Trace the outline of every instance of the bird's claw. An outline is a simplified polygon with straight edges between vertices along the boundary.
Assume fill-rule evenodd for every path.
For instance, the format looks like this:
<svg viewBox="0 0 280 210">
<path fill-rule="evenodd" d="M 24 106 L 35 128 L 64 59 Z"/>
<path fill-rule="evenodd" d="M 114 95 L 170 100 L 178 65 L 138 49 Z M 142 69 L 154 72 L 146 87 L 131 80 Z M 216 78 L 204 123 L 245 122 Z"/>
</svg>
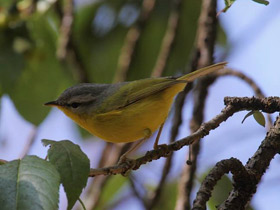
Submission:
<svg viewBox="0 0 280 210">
<path fill-rule="evenodd" d="M 122 165 L 126 167 L 127 169 L 126 171 L 121 174 L 124 176 L 128 176 L 128 175 L 134 167 L 136 164 L 136 160 L 128 158 L 125 156 L 121 156 L 118 162 L 118 165 Z"/>
</svg>

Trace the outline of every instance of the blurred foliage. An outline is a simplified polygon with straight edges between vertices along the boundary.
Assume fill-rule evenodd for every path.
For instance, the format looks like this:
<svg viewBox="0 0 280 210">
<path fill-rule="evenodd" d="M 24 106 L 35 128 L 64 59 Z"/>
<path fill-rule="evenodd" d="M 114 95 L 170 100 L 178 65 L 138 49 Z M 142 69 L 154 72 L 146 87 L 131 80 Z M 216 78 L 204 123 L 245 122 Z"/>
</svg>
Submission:
<svg viewBox="0 0 280 210">
<path fill-rule="evenodd" d="M 176 201 L 177 197 L 177 193 L 178 187 L 177 182 L 170 182 L 165 185 L 161 196 L 159 201 L 155 207 L 153 208 L 156 210 L 166 210 L 175 209 Z"/>
<path fill-rule="evenodd" d="M 19 4 L 24 1 L 19 1 L 16 8 L 17 16 L 14 12 L 11 14 L 6 11 L 7 16 L 1 26 L 0 31 L 1 40 L 0 43 L 1 50 L 0 55 L 0 64 L 1 68 L 0 75 L 1 86 L 0 91 L 1 95 L 5 93 L 10 95 L 18 110 L 27 120 L 35 124 L 39 124 L 45 117 L 49 110 L 42 106 L 45 102 L 56 98 L 61 91 L 73 83 L 72 76 L 67 67 L 63 66 L 57 59 L 55 55 L 58 33 L 59 21 L 57 16 L 51 9 L 44 12 L 34 12 L 26 15 L 25 11 L 19 11 Z M 5 13 L 5 8 L 1 8 L 1 14 Z M 10 5 L 9 11 L 15 5 Z M 13 16 L 12 19 L 9 15 Z"/>
<path fill-rule="evenodd" d="M 102 191 L 101 198 L 100 198 L 98 207 L 95 209 L 98 210 L 106 209 L 105 207 L 109 205 L 110 207 L 110 203 L 114 201 L 114 199 L 124 188 L 128 183 L 128 179 L 125 177 L 120 175 L 116 175 L 116 176 L 111 177 L 106 184 Z"/>
<path fill-rule="evenodd" d="M 114 77 L 122 47 L 125 43 L 127 31 L 137 23 L 142 9 L 142 0 L 128 0 L 116 1 L 112 0 L 102 1 L 97 1 L 84 5 L 76 5 L 74 12 L 74 20 L 71 33 L 69 37 L 72 46 L 75 51 L 76 58 L 71 57 L 62 61 L 58 59 L 56 55 L 59 37 L 63 35 L 60 32 L 65 2 L 44 0 L 37 1 L 33 0 L 16 0 L 12 1 L 0 0 L 0 92 L 0 96 L 8 93 L 21 115 L 27 120 L 37 125 L 42 122 L 50 109 L 42 105 L 46 102 L 55 99 L 66 88 L 79 82 L 77 75 L 77 63 L 84 67 L 83 71 L 89 76 L 88 81 L 103 83 L 110 83 Z M 155 6 L 144 26 L 132 57 L 132 61 L 127 76 L 129 80 L 149 77 L 155 65 L 166 29 L 173 2 L 168 0 L 157 1 Z M 183 1 L 179 11 L 179 23 L 173 46 L 163 75 L 173 75 L 183 71 L 189 60 L 194 41 L 201 1 L 194 0 L 190 1 Z"/>
<path fill-rule="evenodd" d="M 77 76 L 82 70 L 88 77 L 88 82 L 111 83 L 115 75 L 121 50 L 126 41 L 126 36 L 129 30 L 138 23 L 142 8 L 142 0 L 107 0 L 93 1 L 84 5 L 78 4 L 74 6 L 72 32 L 69 36 L 68 52 L 74 51 L 75 57 L 68 53 L 66 59 L 62 60 L 57 58 L 58 44 L 62 34 L 60 28 L 67 1 L 57 0 L 0 0 L 0 96 L 7 93 L 11 98 L 20 114 L 28 121 L 37 125 L 42 122 L 49 112 L 49 108 L 43 106 L 44 103 L 55 99 L 65 88 L 80 82 Z M 162 43 L 162 39 L 166 33 L 168 20 L 173 7 L 173 1 L 167 0 L 158 0 L 148 19 L 144 24 L 140 36 L 133 53 L 131 65 L 127 74 L 128 80 L 150 77 L 152 71 L 157 60 Z M 182 1 L 178 11 L 179 20 L 174 41 L 164 69 L 163 75 L 174 75 L 182 73 L 188 65 L 194 43 L 198 19 L 200 11 L 201 0 Z M 127 183 L 127 179 L 120 176 L 115 176 L 110 179 L 105 187 L 101 196 L 100 205 L 102 207 L 111 202 L 119 192 Z M 155 209 L 173 209 L 176 201 L 177 188 L 175 183 L 168 183 L 158 204 Z M 227 44 L 226 36 L 221 27 L 219 27 L 218 43 L 223 46 Z"/>
</svg>

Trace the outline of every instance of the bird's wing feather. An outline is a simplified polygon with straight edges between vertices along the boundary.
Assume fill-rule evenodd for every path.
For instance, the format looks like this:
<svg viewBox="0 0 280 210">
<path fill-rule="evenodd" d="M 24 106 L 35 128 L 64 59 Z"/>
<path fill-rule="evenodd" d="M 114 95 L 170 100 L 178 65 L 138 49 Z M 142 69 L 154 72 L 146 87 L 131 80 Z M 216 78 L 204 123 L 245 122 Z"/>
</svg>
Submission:
<svg viewBox="0 0 280 210">
<path fill-rule="evenodd" d="M 178 78 L 177 79 L 173 78 L 164 77 L 158 78 L 151 78 L 133 81 L 134 82 L 119 83 L 117 87 L 111 86 L 113 87 L 112 91 L 115 92 L 108 98 L 110 99 L 105 100 L 103 104 L 105 108 L 102 112 L 106 112 L 123 108 L 138 101 L 161 91 L 173 85 L 180 83 L 186 83 L 192 81 L 197 78 L 205 75 L 222 68 L 228 63 L 224 62 L 221 62 L 195 71 L 191 73 Z"/>
<path fill-rule="evenodd" d="M 136 102 L 142 99 L 159 92 L 175 84 L 181 83 L 185 83 L 185 81 L 176 80 L 176 79 L 163 78 L 159 78 L 155 81 L 152 81 L 152 84 L 148 83 L 146 87 L 145 85 L 145 81 L 144 84 L 140 84 L 142 83 L 136 84 L 136 87 L 133 87 L 131 93 L 127 98 L 127 101 L 126 106 Z M 138 89 L 138 87 L 141 87 L 141 89 Z"/>
<path fill-rule="evenodd" d="M 149 79 L 144 79 L 131 82 L 128 83 L 120 87 L 119 91 L 116 91 L 108 100 L 104 101 L 104 106 L 102 107 L 107 107 L 109 108 L 104 110 L 101 112 L 106 112 L 108 111 L 120 109 L 130 105 L 140 100 L 152 95 L 165 89 L 175 84 L 182 83 L 186 83 L 186 81 L 177 80 L 172 78 L 147 78 Z"/>
</svg>

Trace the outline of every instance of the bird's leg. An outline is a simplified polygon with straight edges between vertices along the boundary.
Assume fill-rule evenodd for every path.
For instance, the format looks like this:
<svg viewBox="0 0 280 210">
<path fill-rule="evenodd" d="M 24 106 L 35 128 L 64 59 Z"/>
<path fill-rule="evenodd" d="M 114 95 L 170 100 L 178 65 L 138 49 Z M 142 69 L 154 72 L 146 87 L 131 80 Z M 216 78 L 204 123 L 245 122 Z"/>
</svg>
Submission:
<svg viewBox="0 0 280 210">
<path fill-rule="evenodd" d="M 149 137 L 144 137 L 144 138 L 136 142 L 133 143 L 135 144 L 132 144 L 131 148 L 122 155 L 121 156 L 118 162 L 118 165 L 122 164 L 126 164 L 128 165 L 130 169 L 124 173 L 122 175 L 126 177 L 134 167 L 136 163 L 137 162 L 133 159 L 128 158 L 126 157 L 127 155 L 135 150 L 141 146 L 148 138 Z"/>
<path fill-rule="evenodd" d="M 160 127 L 156 138 L 154 144 L 154 149 L 158 149 L 160 147 L 166 147 L 167 145 L 166 144 L 158 145 L 158 144 L 162 130 L 165 122 L 163 123 L 162 123 Z"/>
<path fill-rule="evenodd" d="M 122 155 L 121 156 L 118 163 L 119 164 L 126 162 L 133 161 L 133 160 L 126 157 L 128 154 L 132 152 L 138 148 L 152 135 L 152 131 L 148 128 L 147 128 L 143 130 L 144 134 L 143 132 L 144 136 L 144 138 L 139 140 L 140 141 L 135 142 L 128 151 L 127 151 Z"/>
<path fill-rule="evenodd" d="M 119 160 L 118 164 L 120 164 L 124 162 L 127 162 L 128 160 L 132 160 L 126 157 L 127 155 L 135 150 L 141 146 L 148 138 L 146 138 L 146 137 L 134 143 L 128 151 L 127 151 L 122 155 L 121 156 Z"/>
</svg>

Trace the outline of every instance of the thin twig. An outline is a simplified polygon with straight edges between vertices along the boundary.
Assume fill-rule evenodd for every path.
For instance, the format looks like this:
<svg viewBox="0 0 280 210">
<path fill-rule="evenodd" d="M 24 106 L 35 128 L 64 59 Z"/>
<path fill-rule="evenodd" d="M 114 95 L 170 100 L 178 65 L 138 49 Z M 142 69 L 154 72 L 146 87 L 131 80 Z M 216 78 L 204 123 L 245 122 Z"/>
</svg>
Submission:
<svg viewBox="0 0 280 210">
<path fill-rule="evenodd" d="M 226 107 L 215 117 L 211 120 L 207 122 L 202 124 L 198 130 L 187 137 L 174 142 L 164 147 L 154 150 L 148 151 L 144 156 L 137 159 L 132 163 L 134 164 L 125 163 L 105 168 L 91 169 L 89 176 L 92 177 L 100 175 L 124 174 L 131 170 L 137 170 L 142 165 L 162 157 L 165 157 L 174 151 L 180 150 L 183 146 L 189 145 L 198 140 L 208 135 L 210 131 L 216 129 L 221 123 L 225 121 L 231 116 L 235 113 L 244 110 L 260 110 L 263 112 L 271 113 L 280 111 L 280 97 L 268 97 L 259 99 L 254 97 L 250 98 L 246 97 L 242 98 L 234 97 L 226 97 L 225 100 Z"/>
<path fill-rule="evenodd" d="M 175 103 L 175 110 L 172 127 L 171 130 L 171 136 L 169 140 L 169 144 L 175 141 L 179 130 L 179 128 L 182 122 L 182 112 L 185 98 L 190 91 L 193 84 L 189 83 L 188 83 L 184 90 L 177 97 Z M 157 187 L 150 202 L 150 206 L 149 209 L 151 209 L 155 206 L 159 199 L 163 190 L 164 184 L 165 181 L 168 175 L 172 165 L 173 156 L 172 152 L 166 159 L 162 172 L 162 175 L 159 182 Z"/>
<path fill-rule="evenodd" d="M 118 66 L 113 81 L 115 83 L 121 81 L 125 81 L 128 73 L 129 68 L 130 68 L 135 50 L 136 45 L 140 37 L 140 35 L 145 26 L 146 23 L 150 16 L 155 4 L 155 0 L 143 0 L 142 6 L 142 10 L 139 19 L 135 25 L 130 28 L 126 36 L 126 38 L 123 46 L 121 52 L 118 62 Z"/>
<path fill-rule="evenodd" d="M 196 40 L 194 57 L 192 61 L 192 71 L 201 67 L 207 66 L 213 62 L 213 55 L 216 38 L 216 29 L 217 25 L 216 14 L 216 0 L 204 0 L 202 3 L 202 8 L 200 14 Z M 189 209 L 191 204 L 190 197 L 193 186 L 194 178 L 196 170 L 197 161 L 197 157 L 199 153 L 200 149 L 200 144 L 197 140 L 192 146 L 191 160 L 192 164 L 184 166 L 178 187 L 179 192 L 177 201 L 176 206 L 176 210 Z M 194 107 L 192 117 L 190 124 L 191 131 L 194 132 L 198 129 L 203 121 L 204 115 L 204 109 L 209 86 L 215 81 L 215 77 L 208 76 L 203 78 L 198 81 L 194 94 Z"/>
<path fill-rule="evenodd" d="M 135 48 L 137 42 L 139 38 L 140 34 L 154 7 L 155 1 L 153 0 L 144 0 L 142 6 L 142 11 L 140 15 L 139 21 L 129 30 L 127 34 L 125 43 L 122 49 L 122 52 L 119 58 L 118 68 L 115 75 L 114 82 L 121 82 L 125 81 L 126 77 L 127 77 L 128 71 Z M 88 194 L 93 198 L 90 199 L 94 201 L 93 203 L 91 200 L 90 209 L 95 208 L 98 204 L 101 193 L 103 188 L 108 180 L 108 177 L 103 178 L 99 179 L 94 183 L 92 183 L 91 190 Z M 115 163 L 123 152 L 130 144 L 120 145 L 116 146 L 114 152 L 110 152 L 110 157 L 113 157 L 112 161 Z M 103 150 L 103 157 L 106 159 L 109 155 Z"/>
<path fill-rule="evenodd" d="M 174 42 L 180 15 L 180 11 L 182 2 L 182 0 L 172 0 L 172 9 L 169 17 L 168 22 L 167 28 L 163 39 L 159 55 L 157 59 L 156 63 L 151 75 L 153 77 L 158 77 L 162 76 L 164 70 Z M 164 187 L 165 182 L 170 170 L 172 165 L 173 153 L 172 153 L 167 157 L 163 167 L 159 183 L 154 191 L 146 209 L 153 209 L 159 200 Z M 181 94 L 180 101 L 177 100 L 180 105 L 177 104 L 176 108 L 176 112 L 174 118 L 174 123 L 172 127 L 171 133 L 171 137 L 168 143 L 171 143 L 175 141 L 181 122 L 181 113 L 183 104 L 179 103 L 183 101 L 186 95 L 186 90 L 184 95 Z"/>
<path fill-rule="evenodd" d="M 264 93 L 254 80 L 245 74 L 239 71 L 233 69 L 227 68 L 222 69 L 222 70 L 215 73 L 218 76 L 228 76 L 228 75 L 237 77 L 238 78 L 247 83 L 253 90 L 256 96 L 260 98 L 265 97 Z M 272 127 L 273 125 L 272 119 L 270 115 L 268 113 L 267 118 L 268 124 L 268 128 Z"/>
<path fill-rule="evenodd" d="M 88 190 L 86 193 L 85 205 L 87 206 L 87 209 L 93 209 L 99 205 L 100 199 L 102 194 L 102 190 L 106 185 L 110 177 L 108 176 L 106 177 L 96 177 L 91 183 L 88 188 Z M 118 151 L 112 143 L 106 143 L 99 161 L 98 166 L 99 168 L 108 165 L 115 164 L 118 157 L 119 157 L 119 153 Z"/>
<path fill-rule="evenodd" d="M 55 10 L 61 20 L 60 33 L 60 35 L 58 39 L 57 55 L 58 59 L 65 65 L 67 60 L 70 64 L 74 66 L 73 71 L 73 75 L 76 80 L 81 83 L 85 83 L 89 82 L 89 77 L 84 64 L 82 61 L 81 55 L 79 54 L 79 50 L 75 43 L 72 31 L 74 16 L 74 9 L 73 0 L 67 0 L 64 7 L 62 9 L 61 7 L 61 3 L 60 1 L 56 1 L 54 5 Z"/>
<path fill-rule="evenodd" d="M 73 13 L 74 8 L 73 4 L 73 0 L 66 0 L 64 1 L 65 5 L 63 7 L 63 15 L 61 23 L 58 41 L 58 45 L 56 54 L 59 60 L 64 60 L 66 57 L 67 52 L 67 48 L 71 33 L 71 30 L 73 22 Z"/>
<path fill-rule="evenodd" d="M 137 42 L 140 36 L 140 34 L 153 8 L 154 8 L 155 0 L 144 0 L 142 6 L 142 11 L 139 18 L 139 21 L 128 31 L 124 45 L 122 49 L 122 52 L 119 58 L 118 67 L 114 78 L 114 82 L 121 82 L 125 81 L 127 76 L 129 67 L 130 67 L 131 61 L 135 48 Z M 89 205 L 91 209 L 95 208 L 98 204 L 99 199 L 101 195 L 102 190 L 108 180 L 109 175 L 108 177 L 104 177 L 98 180 L 94 183 L 92 183 L 91 189 L 88 194 L 91 198 L 86 200 L 92 200 Z M 127 148 L 126 145 L 119 146 L 119 145 L 115 147 L 115 151 L 110 153 L 110 157 L 114 156 L 112 160 L 115 163 L 118 159 L 123 151 L 123 149 Z M 104 158 L 108 157 L 108 155 L 104 149 L 103 154 Z"/>
<path fill-rule="evenodd" d="M 85 206 L 83 202 L 79 197 L 78 200 L 81 205 L 83 209 L 84 210 L 86 210 Z"/>
<path fill-rule="evenodd" d="M 76 44 L 73 39 L 73 34 L 71 34 L 68 47 L 69 47 L 68 53 L 69 61 L 71 64 L 72 62 L 74 67 L 73 70 L 73 74 L 76 79 L 79 83 L 86 83 L 90 82 L 89 76 L 87 70 L 86 72 L 86 67 L 84 63 L 82 61 L 82 57 L 79 52 L 79 50 Z"/>
<path fill-rule="evenodd" d="M 196 141 L 191 146 L 191 154 L 189 154 L 187 158 L 190 159 L 191 163 L 190 165 L 188 164 L 185 165 L 182 172 L 182 176 L 180 182 L 179 187 L 184 194 L 180 196 L 185 195 L 184 198 L 180 197 L 181 201 L 181 207 L 179 204 L 176 209 L 190 209 L 191 202 L 190 198 L 193 186 L 197 165 L 197 158 L 200 151 L 200 142 Z M 190 122 L 190 126 L 191 132 L 195 132 L 200 126 L 204 119 L 204 111 L 206 100 L 208 93 L 208 89 L 213 82 L 215 81 L 215 77 L 208 76 L 199 80 L 194 91 L 194 107 L 192 115 L 192 118 Z"/>
<path fill-rule="evenodd" d="M 135 177 L 130 174 L 129 177 L 129 181 L 132 191 L 134 195 L 142 204 L 145 209 L 149 208 L 146 206 L 148 206 L 146 201 L 145 199 L 140 193 L 136 186 L 135 181 L 136 183 Z"/>
<path fill-rule="evenodd" d="M 169 57 L 171 50 L 174 45 L 175 38 L 178 27 L 177 28 L 178 24 L 180 15 L 182 0 L 173 0 L 172 3 L 173 3 L 171 13 L 169 17 L 168 22 L 167 29 L 163 38 L 163 39 L 159 55 L 157 59 L 156 63 L 151 75 L 153 77 L 159 77 L 162 75 Z"/>
</svg>

